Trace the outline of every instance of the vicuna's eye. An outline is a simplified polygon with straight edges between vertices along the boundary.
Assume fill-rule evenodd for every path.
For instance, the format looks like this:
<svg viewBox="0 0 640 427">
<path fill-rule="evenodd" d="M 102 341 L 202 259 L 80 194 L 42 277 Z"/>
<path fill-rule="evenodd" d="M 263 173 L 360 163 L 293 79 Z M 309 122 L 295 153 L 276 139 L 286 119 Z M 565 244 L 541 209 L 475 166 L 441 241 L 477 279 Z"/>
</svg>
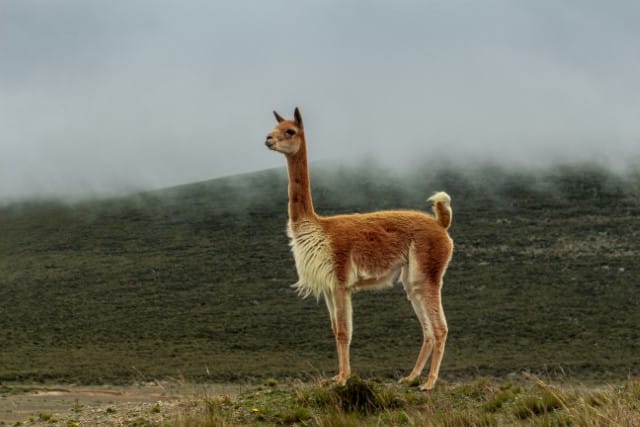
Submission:
<svg viewBox="0 0 640 427">
<path fill-rule="evenodd" d="M 288 129 L 285 131 L 286 135 L 291 136 L 295 135 L 296 134 L 295 130 L 291 129 Z"/>
</svg>

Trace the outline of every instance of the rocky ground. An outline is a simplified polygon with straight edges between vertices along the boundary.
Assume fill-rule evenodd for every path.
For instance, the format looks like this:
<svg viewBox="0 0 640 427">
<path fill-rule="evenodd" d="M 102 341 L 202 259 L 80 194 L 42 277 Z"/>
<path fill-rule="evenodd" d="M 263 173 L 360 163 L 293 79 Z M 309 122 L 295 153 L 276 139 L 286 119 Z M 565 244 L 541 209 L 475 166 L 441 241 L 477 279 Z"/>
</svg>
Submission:
<svg viewBox="0 0 640 427">
<path fill-rule="evenodd" d="M 142 385 L 122 387 L 108 386 L 87 387 L 69 386 L 54 386 L 40 387 L 20 385 L 11 387 L 0 395 L 0 426 L 96 426 L 114 426 L 161 425 L 176 418 L 177 412 L 194 401 L 209 395 L 220 394 L 232 394 L 237 392 L 234 386 L 211 385 L 203 386 L 150 383 Z"/>
</svg>

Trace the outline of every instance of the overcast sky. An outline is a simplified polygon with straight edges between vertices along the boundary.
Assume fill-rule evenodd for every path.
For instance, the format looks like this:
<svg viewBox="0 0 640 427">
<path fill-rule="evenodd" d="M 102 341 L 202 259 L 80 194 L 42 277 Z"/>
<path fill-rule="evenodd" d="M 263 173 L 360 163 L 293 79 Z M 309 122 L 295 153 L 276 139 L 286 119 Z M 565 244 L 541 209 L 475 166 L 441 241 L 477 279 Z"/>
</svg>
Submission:
<svg viewBox="0 0 640 427">
<path fill-rule="evenodd" d="M 640 1 L 443 0 L 439 1 L 312 1 L 14 0 L 0 0 L 0 201 L 33 196 L 75 196 L 162 187 L 284 165 L 283 157 L 264 148 L 264 137 L 274 124 L 273 108 L 290 117 L 298 104 L 304 116 L 311 160 L 352 160 L 372 158 L 397 168 L 409 167 L 420 159 L 447 158 L 472 163 L 497 159 L 512 164 L 595 160 L 618 166 L 640 158 Z"/>
</svg>

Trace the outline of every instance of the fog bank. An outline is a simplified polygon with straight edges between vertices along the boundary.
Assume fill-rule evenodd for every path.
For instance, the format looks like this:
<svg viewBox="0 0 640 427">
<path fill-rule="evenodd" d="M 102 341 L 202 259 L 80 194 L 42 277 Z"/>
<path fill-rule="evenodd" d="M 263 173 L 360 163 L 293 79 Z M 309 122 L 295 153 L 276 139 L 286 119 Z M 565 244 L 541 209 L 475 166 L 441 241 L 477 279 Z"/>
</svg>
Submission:
<svg viewBox="0 0 640 427">
<path fill-rule="evenodd" d="M 0 2 L 0 181 L 0 201 L 33 197 L 77 197 L 163 187 L 285 165 L 282 157 L 264 148 L 263 139 L 274 123 L 271 109 L 290 117 L 296 104 L 303 110 L 311 159 L 356 162 L 370 158 L 392 168 L 407 169 L 426 160 L 442 159 L 462 166 L 488 162 L 518 167 L 574 162 L 595 162 L 620 169 L 640 162 L 640 54 L 637 47 L 640 36 L 640 5 L 635 2 L 491 2 L 437 1 L 291 3 L 283 0 L 272 2 L 181 2 L 62 0 L 54 2 L 11 0 Z"/>
</svg>

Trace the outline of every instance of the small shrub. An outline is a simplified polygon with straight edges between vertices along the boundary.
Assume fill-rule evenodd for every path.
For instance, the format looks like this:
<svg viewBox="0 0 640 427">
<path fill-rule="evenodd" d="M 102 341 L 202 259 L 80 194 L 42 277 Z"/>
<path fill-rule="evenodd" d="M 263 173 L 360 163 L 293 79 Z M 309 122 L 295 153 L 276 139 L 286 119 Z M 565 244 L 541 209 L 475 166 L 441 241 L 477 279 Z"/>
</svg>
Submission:
<svg viewBox="0 0 640 427">
<path fill-rule="evenodd" d="M 298 389 L 295 393 L 295 402 L 304 406 L 320 408 L 330 408 L 332 407 L 344 412 L 358 412 L 364 414 L 371 414 L 380 410 L 398 408 L 405 406 L 405 402 L 391 389 L 385 388 L 378 390 L 373 385 L 368 382 L 362 381 L 358 376 L 352 376 L 347 381 L 345 385 L 335 385 L 331 387 L 316 387 L 309 389 Z"/>
<path fill-rule="evenodd" d="M 365 414 L 369 414 L 384 408 L 384 404 L 371 386 L 356 376 L 350 376 L 344 386 L 338 385 L 333 388 L 333 392 L 336 398 L 338 406 L 344 411 L 349 412 L 359 412 Z"/>
</svg>

